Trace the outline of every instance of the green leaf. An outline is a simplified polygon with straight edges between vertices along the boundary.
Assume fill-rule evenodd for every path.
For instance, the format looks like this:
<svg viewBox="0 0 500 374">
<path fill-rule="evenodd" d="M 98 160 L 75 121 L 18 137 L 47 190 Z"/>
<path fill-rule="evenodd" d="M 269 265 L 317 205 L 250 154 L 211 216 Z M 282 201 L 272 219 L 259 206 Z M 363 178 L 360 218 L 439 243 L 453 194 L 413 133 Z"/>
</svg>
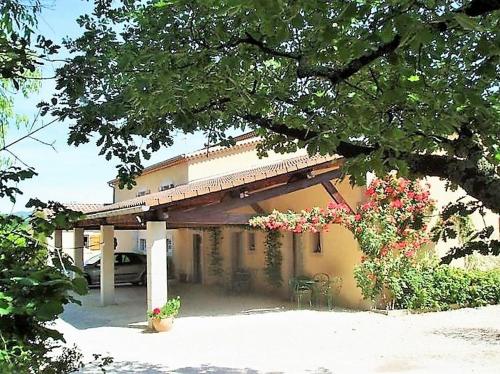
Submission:
<svg viewBox="0 0 500 374">
<path fill-rule="evenodd" d="M 5 315 L 11 314 L 13 310 L 12 304 L 11 303 L 13 299 L 13 298 L 4 294 L 5 293 L 0 292 L 0 316 Z"/>
<path fill-rule="evenodd" d="M 87 293 L 88 291 L 88 285 L 86 280 L 82 277 L 76 277 L 78 278 L 74 278 L 72 282 L 74 287 L 75 293 L 76 291 L 79 295 L 83 295 Z"/>
<path fill-rule="evenodd" d="M 416 82 L 420 80 L 420 77 L 417 75 L 412 75 L 406 79 L 411 82 Z"/>
<path fill-rule="evenodd" d="M 56 301 L 50 301 L 39 305 L 38 306 L 36 310 L 36 316 L 41 320 L 48 321 L 52 320 L 58 315 L 62 313 L 64 309 L 61 303 Z"/>
<path fill-rule="evenodd" d="M 479 25 L 478 24 L 473 18 L 469 17 L 463 13 L 457 13 L 453 15 L 455 19 L 460 26 L 466 30 L 477 30 Z"/>
</svg>

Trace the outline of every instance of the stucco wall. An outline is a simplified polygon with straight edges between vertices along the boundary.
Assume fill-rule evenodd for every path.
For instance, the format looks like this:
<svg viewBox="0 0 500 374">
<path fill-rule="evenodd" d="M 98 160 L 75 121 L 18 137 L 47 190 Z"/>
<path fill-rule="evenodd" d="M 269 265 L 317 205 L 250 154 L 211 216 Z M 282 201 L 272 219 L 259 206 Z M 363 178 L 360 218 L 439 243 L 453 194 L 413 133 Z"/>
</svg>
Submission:
<svg viewBox="0 0 500 374">
<path fill-rule="evenodd" d="M 116 251 L 121 252 L 133 252 L 138 251 L 139 248 L 138 243 L 138 239 L 140 231 L 130 230 L 115 230 L 115 237 L 117 240 L 117 246 Z"/>
<path fill-rule="evenodd" d="M 437 212 L 440 212 L 447 204 L 456 202 L 460 199 L 465 202 L 474 200 L 470 197 L 469 197 L 463 189 L 459 188 L 454 191 L 446 188 L 446 182 L 436 177 L 428 177 L 423 180 L 424 183 L 429 183 L 430 187 L 431 196 L 436 202 Z M 500 237 L 499 230 L 500 216 L 494 213 L 490 210 L 486 209 L 484 219 L 478 211 L 471 215 L 471 219 L 472 223 L 477 230 L 481 230 L 486 226 L 491 226 L 495 229 L 492 238 L 498 240 Z M 443 256 L 453 247 L 460 246 L 458 239 L 438 242 L 435 247 L 438 256 Z M 457 266 L 464 266 L 464 259 L 453 260 L 453 264 Z"/>
<path fill-rule="evenodd" d="M 167 183 L 173 183 L 177 186 L 188 182 L 210 178 L 225 174 L 246 170 L 277 162 L 277 161 L 296 157 L 307 154 L 305 150 L 299 150 L 298 152 L 281 155 L 274 152 L 269 152 L 268 156 L 264 158 L 258 158 L 255 148 L 255 144 L 249 144 L 240 148 L 228 149 L 223 152 L 219 152 L 195 158 L 189 161 L 140 176 L 136 178 L 136 185 L 130 190 L 126 188 L 122 189 L 115 187 L 115 202 L 126 200 L 136 197 L 139 191 L 149 190 L 151 193 L 158 192 L 160 187 Z"/>
<path fill-rule="evenodd" d="M 142 190 L 148 190 L 152 193 L 158 192 L 160 187 L 164 184 L 169 183 L 173 183 L 174 185 L 185 184 L 188 180 L 188 167 L 186 163 L 184 163 L 143 175 L 136 178 L 136 185 L 131 189 L 126 188 L 122 189 L 115 187 L 115 202 L 135 198 L 138 192 Z"/>
<path fill-rule="evenodd" d="M 353 274 L 354 265 L 360 261 L 361 253 L 357 243 L 349 231 L 337 225 L 331 225 L 329 232 L 321 233 L 322 253 L 313 253 L 312 234 L 301 234 L 303 274 L 311 276 L 321 272 L 334 277 L 340 277 L 343 283 L 339 301 L 341 305 L 356 308 L 363 308 L 367 305 L 363 301 L 360 291 L 356 286 Z M 316 206 L 325 207 L 331 199 L 322 186 L 315 186 L 260 203 L 261 207 L 270 212 L 274 209 L 284 211 L 291 209 L 296 211 Z M 364 188 L 357 187 L 352 188 L 347 180 L 335 183 L 338 190 L 350 206 L 354 208 L 364 199 Z M 283 239 L 284 243 L 283 250 L 284 258 L 283 275 L 287 283 L 291 275 L 292 263 L 292 255 L 291 251 L 292 243 L 291 234 L 286 234 Z"/>
<path fill-rule="evenodd" d="M 274 152 L 269 152 L 267 157 L 259 158 L 255 149 L 255 145 L 248 145 L 243 148 L 229 149 L 222 153 L 212 154 L 205 157 L 198 158 L 189 162 L 189 181 L 211 178 L 216 176 L 255 168 L 277 162 L 281 160 L 302 156 L 307 154 L 305 150 L 299 150 L 298 152 L 285 154 L 278 154 Z"/>
</svg>

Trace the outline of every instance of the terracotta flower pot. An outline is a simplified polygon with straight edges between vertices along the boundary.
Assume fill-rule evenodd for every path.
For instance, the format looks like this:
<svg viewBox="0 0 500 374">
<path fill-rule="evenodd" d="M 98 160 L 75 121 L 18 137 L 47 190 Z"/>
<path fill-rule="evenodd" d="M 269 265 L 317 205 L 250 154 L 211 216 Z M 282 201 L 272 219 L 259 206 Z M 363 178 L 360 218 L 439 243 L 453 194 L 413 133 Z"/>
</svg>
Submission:
<svg viewBox="0 0 500 374">
<path fill-rule="evenodd" d="M 168 317 L 166 318 L 153 318 L 152 321 L 153 327 L 155 331 L 160 332 L 164 332 L 168 331 L 172 328 L 174 320 L 174 317 Z"/>
</svg>

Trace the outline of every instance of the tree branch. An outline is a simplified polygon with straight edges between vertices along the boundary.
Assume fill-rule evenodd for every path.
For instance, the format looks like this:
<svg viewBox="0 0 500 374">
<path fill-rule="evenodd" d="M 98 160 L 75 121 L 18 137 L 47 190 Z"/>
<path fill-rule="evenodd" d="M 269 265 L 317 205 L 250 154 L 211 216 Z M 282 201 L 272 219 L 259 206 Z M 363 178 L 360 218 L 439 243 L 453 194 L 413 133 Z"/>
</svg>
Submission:
<svg viewBox="0 0 500 374">
<path fill-rule="evenodd" d="M 3 151 L 15 144 L 27 138 L 33 137 L 32 136 L 32 135 L 43 129 L 59 120 L 57 118 L 41 126 L 36 129 L 31 131 L 27 134 L 6 145 L 4 145 L 1 149 L 0 147 L 0 151 Z"/>
<path fill-rule="evenodd" d="M 428 154 L 400 153 L 398 158 L 407 162 L 410 170 L 415 176 L 432 176 L 446 179 L 460 186 L 471 196 L 483 202 L 484 206 L 496 212 L 500 212 L 500 178 L 493 173 L 481 170 L 476 164 L 470 160 L 442 155 Z M 241 117 L 246 121 L 280 135 L 303 141 L 307 141 L 322 135 L 308 129 L 290 128 L 284 124 L 274 122 L 270 119 L 257 115 L 247 114 Z M 346 158 L 351 158 L 362 155 L 368 155 L 378 150 L 377 146 L 368 146 L 341 141 L 334 152 Z M 388 153 L 385 157 L 391 157 Z"/>
</svg>

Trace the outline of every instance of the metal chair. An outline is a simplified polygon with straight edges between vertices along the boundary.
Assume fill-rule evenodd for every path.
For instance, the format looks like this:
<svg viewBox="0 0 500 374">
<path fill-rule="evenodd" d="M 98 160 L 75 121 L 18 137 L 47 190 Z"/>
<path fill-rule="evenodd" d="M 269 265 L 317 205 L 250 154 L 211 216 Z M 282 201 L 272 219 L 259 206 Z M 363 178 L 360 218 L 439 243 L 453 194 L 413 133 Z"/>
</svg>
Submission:
<svg viewBox="0 0 500 374">
<path fill-rule="evenodd" d="M 308 301 L 309 307 L 312 307 L 312 287 L 313 281 L 310 277 L 304 276 L 299 276 L 290 279 L 289 284 L 291 292 L 291 297 L 292 301 L 297 300 L 297 307 L 300 309 L 304 300 L 304 299 Z"/>
<path fill-rule="evenodd" d="M 323 299 L 329 310 L 332 309 L 335 300 L 340 293 L 342 285 L 342 279 L 339 277 L 334 277 L 325 282 L 320 281 L 325 277 L 318 277 L 319 281 L 315 283 L 315 289 L 314 287 L 315 295 L 315 305 L 321 306 Z"/>
<path fill-rule="evenodd" d="M 328 274 L 324 273 L 318 273 L 313 276 L 314 283 L 312 288 L 313 294 L 313 298 L 315 306 L 321 306 L 321 298 L 328 298 L 330 278 Z"/>
</svg>

